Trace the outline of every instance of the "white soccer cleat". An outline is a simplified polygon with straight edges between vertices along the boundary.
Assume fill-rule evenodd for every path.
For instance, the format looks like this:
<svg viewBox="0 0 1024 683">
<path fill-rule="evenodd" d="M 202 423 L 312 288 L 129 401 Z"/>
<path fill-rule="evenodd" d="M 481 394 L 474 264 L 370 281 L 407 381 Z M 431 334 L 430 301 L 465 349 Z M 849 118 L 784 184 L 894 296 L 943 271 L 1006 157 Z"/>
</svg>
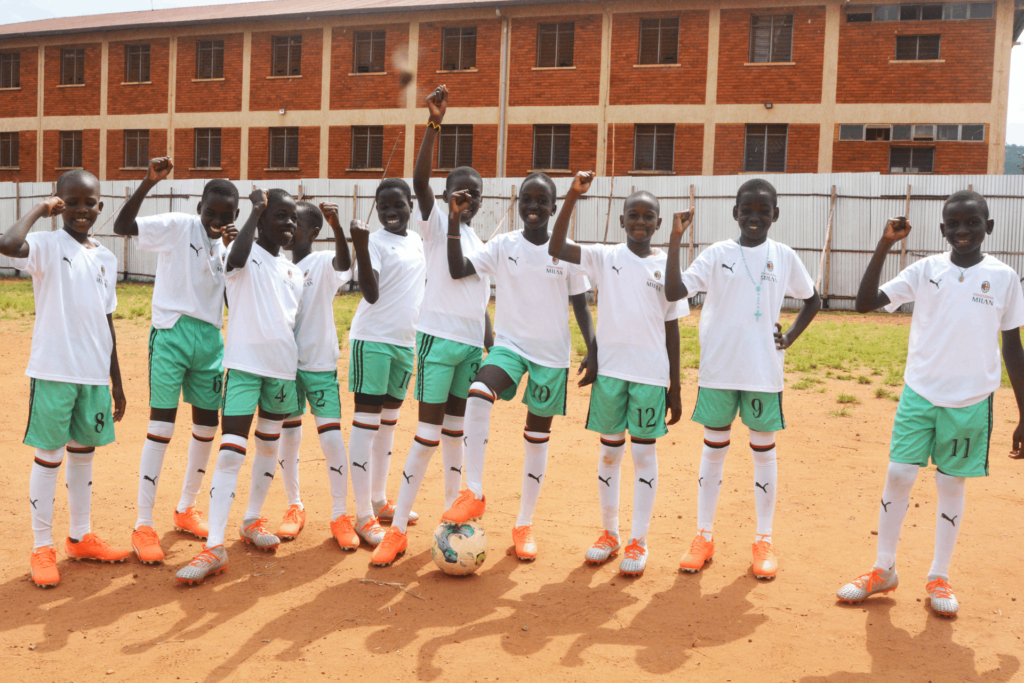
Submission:
<svg viewBox="0 0 1024 683">
<path fill-rule="evenodd" d="M 869 572 L 859 577 L 852 582 L 845 585 L 837 591 L 837 598 L 842 601 L 852 603 L 859 603 L 872 595 L 888 593 L 898 588 L 899 580 L 895 567 L 888 570 L 884 570 L 880 568 L 874 568 Z"/>
<path fill-rule="evenodd" d="M 228 559 L 226 551 L 223 545 L 219 545 L 212 548 L 203 547 L 202 552 L 198 555 L 187 565 L 177 572 L 176 577 L 179 582 L 193 584 L 203 581 L 206 577 L 224 572 L 228 565 Z"/>
<path fill-rule="evenodd" d="M 595 564 L 601 564 L 607 561 L 611 557 L 616 554 L 620 547 L 620 541 L 618 535 L 613 535 L 610 531 L 605 530 L 600 538 L 586 551 L 585 558 L 588 563 Z"/>
<path fill-rule="evenodd" d="M 361 525 L 357 523 L 355 527 L 355 531 L 358 537 L 372 547 L 379 545 L 385 536 L 385 531 L 381 526 L 377 517 L 373 517 L 368 521 Z"/>
<path fill-rule="evenodd" d="M 939 615 L 944 616 L 951 617 L 956 615 L 958 611 L 958 602 L 949 584 L 944 578 L 929 576 L 929 580 L 926 585 L 926 589 L 929 595 L 932 609 Z"/>
<path fill-rule="evenodd" d="M 648 554 L 646 541 L 645 537 L 640 539 L 632 539 L 629 545 L 626 546 L 619 570 L 620 574 L 625 576 L 638 577 L 643 575 L 645 568 Z"/>
<path fill-rule="evenodd" d="M 265 518 L 261 518 L 247 524 L 243 521 L 240 531 L 240 538 L 245 542 L 253 544 L 259 549 L 268 551 L 277 548 L 280 544 L 280 538 L 269 532 L 265 526 L 268 520 Z"/>
<path fill-rule="evenodd" d="M 372 506 L 374 511 L 374 515 L 378 521 L 393 521 L 396 506 L 393 500 L 386 500 L 382 502 L 372 502 Z M 419 518 L 418 513 L 410 510 L 408 517 L 408 523 L 415 523 Z"/>
</svg>

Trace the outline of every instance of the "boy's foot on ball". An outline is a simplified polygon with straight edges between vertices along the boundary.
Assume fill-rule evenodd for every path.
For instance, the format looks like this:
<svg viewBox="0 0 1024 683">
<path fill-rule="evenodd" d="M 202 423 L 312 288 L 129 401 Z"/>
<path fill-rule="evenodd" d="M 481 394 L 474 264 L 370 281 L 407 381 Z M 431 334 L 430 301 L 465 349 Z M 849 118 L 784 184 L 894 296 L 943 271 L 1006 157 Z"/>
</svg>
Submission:
<svg viewBox="0 0 1024 683">
<path fill-rule="evenodd" d="M 682 556 L 679 565 L 681 571 L 691 573 L 699 572 L 712 559 L 714 552 L 714 544 L 713 540 L 706 540 L 702 533 L 698 533 L 692 542 L 689 551 Z"/>
<path fill-rule="evenodd" d="M 515 545 L 515 551 L 519 560 L 524 561 L 531 561 L 535 560 L 538 553 L 538 550 L 532 534 L 532 525 L 524 525 L 515 527 L 512 532 Z"/>
<path fill-rule="evenodd" d="M 588 563 L 595 564 L 602 564 L 617 553 L 620 547 L 620 541 L 618 535 L 613 535 L 610 531 L 605 530 L 602 535 L 586 552 L 585 558 Z"/>
<path fill-rule="evenodd" d="M 379 546 L 385 535 L 385 531 L 376 517 L 372 517 L 366 522 L 362 524 L 357 524 L 355 531 L 359 538 L 372 547 Z"/>
<path fill-rule="evenodd" d="M 200 582 L 209 576 L 218 574 L 224 571 L 228 565 L 227 553 L 223 545 L 219 545 L 212 548 L 203 547 L 202 552 L 198 555 L 187 565 L 177 572 L 176 577 L 179 582 L 193 584 Z"/>
<path fill-rule="evenodd" d="M 65 546 L 65 553 L 69 558 L 77 560 L 90 560 L 112 563 L 123 562 L 130 554 L 129 550 L 114 547 L 93 533 L 88 533 L 77 543 L 73 542 L 71 538 L 67 538 Z"/>
<path fill-rule="evenodd" d="M 898 575 L 894 567 L 887 570 L 875 567 L 869 572 L 862 575 L 850 583 L 845 585 L 837 591 L 837 598 L 843 602 L 858 603 L 872 595 L 889 593 L 895 590 L 899 584 Z"/>
<path fill-rule="evenodd" d="M 461 491 L 459 496 L 449 509 L 442 516 L 442 521 L 451 523 L 460 524 L 479 519 L 484 515 L 485 509 L 486 498 L 477 499 L 475 494 L 468 488 Z"/>
<path fill-rule="evenodd" d="M 152 526 L 141 526 L 133 532 L 131 540 L 133 549 L 140 562 L 147 564 L 154 564 L 162 562 L 165 556 L 160 545 L 159 539 Z"/>
<path fill-rule="evenodd" d="M 265 526 L 267 522 L 266 517 L 247 522 L 244 519 L 240 531 L 240 537 L 244 542 L 251 543 L 261 550 L 272 550 L 278 547 L 280 543 L 280 539 L 275 535 L 270 533 Z"/>
<path fill-rule="evenodd" d="M 276 532 L 277 536 L 283 539 L 292 540 L 298 536 L 304 526 L 306 519 L 306 512 L 300 505 L 290 505 L 286 511 L 282 520 Z"/>
<path fill-rule="evenodd" d="M 30 562 L 32 579 L 35 584 L 40 587 L 52 587 L 59 583 L 59 574 L 56 564 L 56 553 L 53 547 L 48 546 L 44 546 L 33 551 Z"/>
<path fill-rule="evenodd" d="M 330 523 L 330 528 L 333 536 L 342 550 L 349 551 L 354 551 L 359 547 L 360 540 L 352 524 L 351 518 L 346 515 L 339 515 L 339 517 Z"/>
<path fill-rule="evenodd" d="M 935 576 L 928 576 L 929 581 L 926 585 L 926 589 L 929 595 L 932 609 L 937 614 L 943 616 L 951 617 L 956 615 L 958 611 L 958 602 L 949 583 L 941 577 Z"/>
<path fill-rule="evenodd" d="M 761 540 L 752 545 L 753 556 L 752 567 L 755 578 L 759 579 L 770 580 L 774 578 L 778 569 L 776 556 L 771 541 Z"/>
<path fill-rule="evenodd" d="M 629 545 L 624 549 L 624 556 L 620 564 L 619 573 L 625 576 L 639 577 L 643 575 L 645 569 L 647 557 L 648 556 L 645 537 L 641 539 L 632 539 Z"/>
<path fill-rule="evenodd" d="M 176 530 L 192 534 L 201 540 L 207 540 L 209 533 L 209 528 L 202 512 L 194 506 L 190 506 L 183 512 L 174 511 L 173 520 L 173 525 Z"/>
<path fill-rule="evenodd" d="M 385 521 L 389 522 L 393 521 L 396 506 L 393 500 L 388 499 L 384 501 L 376 501 L 372 502 L 375 517 L 380 521 Z M 414 511 L 410 511 L 408 515 L 408 523 L 413 523 L 419 520 L 419 515 Z"/>
<path fill-rule="evenodd" d="M 387 531 L 383 539 L 373 552 L 371 559 L 371 563 L 375 566 L 387 566 L 391 564 L 400 556 L 405 553 L 408 546 L 408 539 L 406 534 L 398 530 L 397 527 L 390 527 Z"/>
</svg>

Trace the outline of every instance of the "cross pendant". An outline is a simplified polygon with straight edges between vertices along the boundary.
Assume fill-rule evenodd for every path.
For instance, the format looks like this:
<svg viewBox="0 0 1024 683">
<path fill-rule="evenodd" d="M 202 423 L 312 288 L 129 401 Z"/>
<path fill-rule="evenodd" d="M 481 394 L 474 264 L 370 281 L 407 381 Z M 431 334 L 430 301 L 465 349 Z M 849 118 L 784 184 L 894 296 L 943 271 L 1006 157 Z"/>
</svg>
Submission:
<svg viewBox="0 0 1024 683">
<path fill-rule="evenodd" d="M 758 321 L 759 321 L 759 317 L 762 315 L 759 310 L 755 312 L 755 320 Z"/>
</svg>

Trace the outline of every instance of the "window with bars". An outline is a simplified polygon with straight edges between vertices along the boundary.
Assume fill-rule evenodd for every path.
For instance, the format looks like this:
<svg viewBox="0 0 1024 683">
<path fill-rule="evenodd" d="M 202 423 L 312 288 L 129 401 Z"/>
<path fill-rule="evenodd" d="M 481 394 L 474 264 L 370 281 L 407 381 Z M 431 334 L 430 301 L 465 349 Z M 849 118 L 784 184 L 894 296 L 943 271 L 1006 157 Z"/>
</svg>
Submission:
<svg viewBox="0 0 1024 683">
<path fill-rule="evenodd" d="M 664 18 L 662 19 L 641 19 L 640 26 L 639 64 L 678 64 L 679 22 L 678 18 Z"/>
<path fill-rule="evenodd" d="M 355 32 L 354 51 L 354 73 L 360 73 L 385 72 L 385 60 L 386 30 L 376 30 L 374 31 L 359 31 Z"/>
<path fill-rule="evenodd" d="M 941 35 L 903 35 L 896 37 L 896 50 L 895 59 L 901 61 L 926 60 L 936 60 L 940 58 L 940 49 Z"/>
<path fill-rule="evenodd" d="M 61 81 L 61 85 L 79 85 L 84 84 L 85 48 L 64 48 L 62 52 Z"/>
<path fill-rule="evenodd" d="M 473 160 L 473 125 L 447 125 L 442 128 L 439 136 L 437 170 L 449 170 L 462 166 L 472 166 Z"/>
<path fill-rule="evenodd" d="M 990 19 L 994 16 L 994 2 L 953 2 L 947 3 L 868 5 L 859 5 L 847 6 L 846 17 L 847 22 L 894 21 L 916 21 Z"/>
<path fill-rule="evenodd" d="M 537 67 L 547 68 L 554 67 L 570 67 L 574 65 L 574 22 L 544 23 L 538 25 L 538 36 Z"/>
<path fill-rule="evenodd" d="M 286 127 L 284 128 L 270 128 L 269 141 L 269 162 L 268 167 L 274 169 L 293 169 L 298 168 L 298 127 Z"/>
<path fill-rule="evenodd" d="M 570 125 L 534 125 L 533 169 L 555 170 L 570 170 Z"/>
<path fill-rule="evenodd" d="M 19 165 L 19 132 L 7 132 L 5 133 L 0 133 L 0 167 L 5 168 L 17 168 Z"/>
<path fill-rule="evenodd" d="M 194 167 L 199 168 L 219 168 L 221 164 L 221 128 L 197 128 L 195 134 Z"/>
<path fill-rule="evenodd" d="M 197 41 L 196 46 L 197 53 L 196 62 L 197 66 L 196 79 L 219 79 L 223 77 L 224 40 L 207 40 L 205 41 Z"/>
<path fill-rule="evenodd" d="M 383 126 L 352 126 L 352 148 L 351 169 L 378 169 L 383 167 Z"/>
<path fill-rule="evenodd" d="M 786 163 L 788 136 L 788 124 L 747 124 L 746 129 L 744 159 L 744 172 L 777 172 L 781 173 L 786 171 Z"/>
<path fill-rule="evenodd" d="M 60 131 L 60 168 L 82 168 L 82 131 Z"/>
<path fill-rule="evenodd" d="M 0 53 L 0 88 L 20 88 L 20 52 L 14 52 L 12 53 Z"/>
<path fill-rule="evenodd" d="M 674 124 L 635 125 L 634 156 L 633 171 L 661 171 L 672 172 L 674 162 Z"/>
<path fill-rule="evenodd" d="M 124 130 L 124 168 L 143 168 L 148 166 L 149 156 L 149 130 Z"/>
<path fill-rule="evenodd" d="M 272 41 L 272 76 L 292 76 L 301 75 L 302 35 L 291 36 L 273 36 Z"/>
<path fill-rule="evenodd" d="M 890 147 L 890 158 L 889 167 L 890 173 L 932 173 L 934 162 L 934 147 Z"/>
<path fill-rule="evenodd" d="M 477 27 L 456 27 L 454 28 L 444 28 L 442 32 L 442 59 L 441 70 L 452 71 L 467 70 L 476 68 Z"/>
<path fill-rule="evenodd" d="M 793 22 L 793 14 L 783 15 L 751 15 L 749 63 L 792 62 Z"/>
<path fill-rule="evenodd" d="M 124 82 L 129 83 L 145 83 L 150 81 L 150 45 L 131 45 L 125 46 L 125 75 Z"/>
</svg>

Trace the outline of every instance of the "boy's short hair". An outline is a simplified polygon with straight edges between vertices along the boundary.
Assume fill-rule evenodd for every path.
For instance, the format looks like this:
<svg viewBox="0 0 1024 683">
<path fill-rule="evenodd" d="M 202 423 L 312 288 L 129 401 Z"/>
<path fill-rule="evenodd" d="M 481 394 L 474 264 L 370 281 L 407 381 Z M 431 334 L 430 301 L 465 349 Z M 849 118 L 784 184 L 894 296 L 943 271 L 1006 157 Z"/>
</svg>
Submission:
<svg viewBox="0 0 1024 683">
<path fill-rule="evenodd" d="M 652 204 L 655 208 L 660 216 L 660 201 L 654 194 L 646 190 L 637 190 L 628 196 L 624 201 L 623 208 L 624 208 L 631 203 L 640 200 L 644 200 Z"/>
<path fill-rule="evenodd" d="M 747 192 L 751 192 L 766 193 L 770 196 L 773 206 L 777 206 L 777 189 L 769 182 L 760 178 L 754 178 L 743 183 L 737 191 L 736 200 L 737 205 L 739 204 L 740 196 Z"/>
<path fill-rule="evenodd" d="M 474 177 L 479 181 L 482 189 L 483 183 L 482 178 L 478 171 L 471 167 L 467 166 L 461 166 L 452 170 L 448 175 L 446 179 L 446 190 L 450 190 L 451 187 L 456 180 L 467 177 Z"/>
<path fill-rule="evenodd" d="M 279 188 L 273 188 L 268 191 L 267 205 L 268 207 L 273 203 L 281 201 L 285 198 L 294 198 L 286 190 Z"/>
<path fill-rule="evenodd" d="M 375 191 L 375 197 L 379 198 L 380 193 L 386 190 L 392 189 L 396 189 L 403 193 L 409 202 L 412 203 L 412 191 L 408 184 L 402 178 L 386 178 L 380 182 Z"/>
<path fill-rule="evenodd" d="M 95 183 L 97 187 L 100 187 L 98 178 L 89 171 L 82 169 L 75 169 L 63 173 L 56 182 L 55 192 L 58 197 L 64 188 L 70 183 L 83 182 Z"/>
<path fill-rule="evenodd" d="M 201 200 L 204 201 L 210 195 L 214 195 L 226 198 L 237 203 L 239 199 L 239 194 L 236 186 L 231 182 L 225 179 L 215 179 L 206 183 L 203 189 Z"/>
<path fill-rule="evenodd" d="M 960 190 L 950 195 L 943 205 L 943 209 L 950 204 L 962 202 L 973 202 L 978 204 L 983 208 L 986 220 L 989 218 L 989 208 L 986 200 L 982 194 L 972 190 Z"/>
<path fill-rule="evenodd" d="M 535 172 L 528 175 L 523 182 L 523 187 L 529 182 L 533 180 L 538 180 L 549 188 L 553 200 L 557 200 L 557 189 L 555 184 L 551 178 L 546 173 L 540 172 Z"/>
<path fill-rule="evenodd" d="M 308 216 L 313 226 L 318 229 L 322 228 L 324 220 L 323 215 L 318 206 L 312 202 L 304 201 L 299 201 L 297 204 L 297 211 L 301 220 L 304 216 Z"/>
</svg>

